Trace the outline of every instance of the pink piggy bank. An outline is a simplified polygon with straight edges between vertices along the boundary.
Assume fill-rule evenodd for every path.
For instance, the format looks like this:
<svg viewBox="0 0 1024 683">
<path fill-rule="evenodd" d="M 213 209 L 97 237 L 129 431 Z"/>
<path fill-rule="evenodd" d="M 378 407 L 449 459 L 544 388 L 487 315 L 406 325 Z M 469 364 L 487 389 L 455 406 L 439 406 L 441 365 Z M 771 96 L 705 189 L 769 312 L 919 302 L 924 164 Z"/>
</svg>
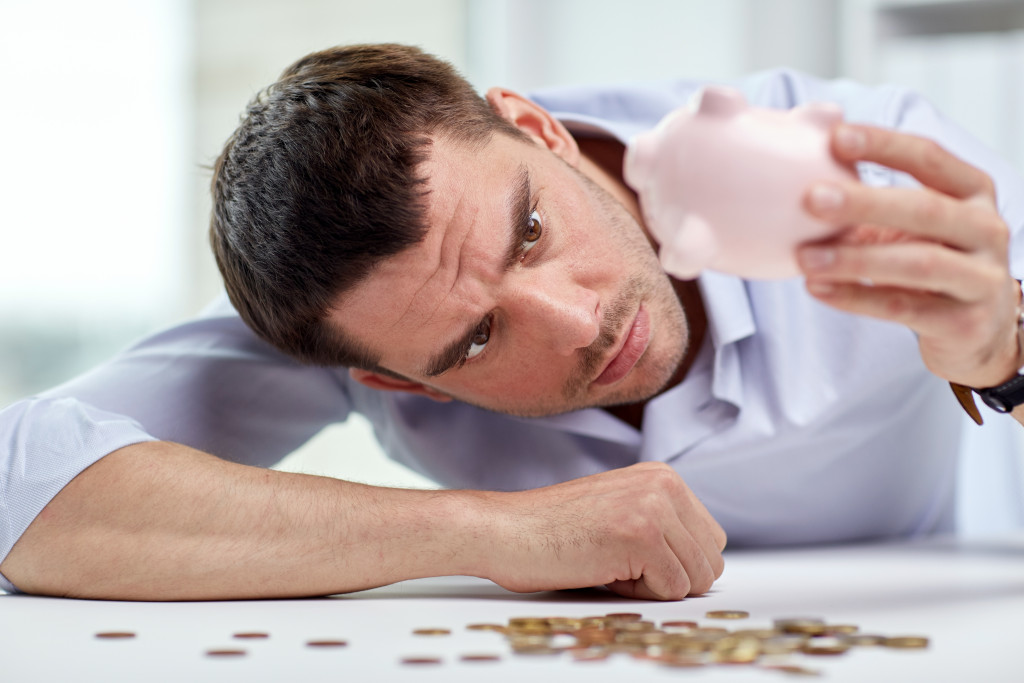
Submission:
<svg viewBox="0 0 1024 683">
<path fill-rule="evenodd" d="M 639 135 L 628 144 L 624 164 L 624 179 L 637 193 L 647 227 L 660 243 L 660 260 L 667 273 L 682 279 L 692 278 L 706 268 L 750 278 L 783 278 L 799 274 L 793 249 L 801 242 L 826 238 L 842 228 L 812 218 L 802 207 L 803 196 L 814 181 L 857 179 L 854 169 L 836 161 L 829 150 L 829 133 L 842 119 L 842 111 L 833 104 L 809 104 L 790 110 L 751 108 L 739 91 L 722 87 L 705 87 L 696 106 L 677 109 L 664 118 L 653 130 Z"/>
</svg>

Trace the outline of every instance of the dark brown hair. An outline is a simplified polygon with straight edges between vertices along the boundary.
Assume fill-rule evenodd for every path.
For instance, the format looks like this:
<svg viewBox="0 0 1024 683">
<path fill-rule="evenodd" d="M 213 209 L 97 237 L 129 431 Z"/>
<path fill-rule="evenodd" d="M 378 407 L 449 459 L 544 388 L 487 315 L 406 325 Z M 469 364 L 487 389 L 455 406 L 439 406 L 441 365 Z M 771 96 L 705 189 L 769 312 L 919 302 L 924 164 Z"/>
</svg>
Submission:
<svg viewBox="0 0 1024 683">
<path fill-rule="evenodd" d="M 306 363 L 351 366 L 381 371 L 378 352 L 357 345 L 325 319 L 338 297 L 362 280 L 376 263 L 420 241 L 425 234 L 425 179 L 416 172 L 429 151 L 431 136 L 441 135 L 469 145 L 482 145 L 496 132 L 526 137 L 498 115 L 450 65 L 412 46 L 384 44 L 337 47 L 308 55 L 285 70 L 279 80 L 254 98 L 216 163 L 212 184 L 214 204 L 209 238 L 231 302 L 255 333 L 276 347 Z"/>
</svg>

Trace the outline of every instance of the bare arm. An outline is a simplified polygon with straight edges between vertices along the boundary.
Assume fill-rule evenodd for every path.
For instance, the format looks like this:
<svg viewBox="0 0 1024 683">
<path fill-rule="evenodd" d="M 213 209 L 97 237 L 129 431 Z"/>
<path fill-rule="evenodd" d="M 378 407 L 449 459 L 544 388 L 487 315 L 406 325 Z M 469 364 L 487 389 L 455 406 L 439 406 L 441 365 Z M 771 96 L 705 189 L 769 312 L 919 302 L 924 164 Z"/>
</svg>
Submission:
<svg viewBox="0 0 1024 683">
<path fill-rule="evenodd" d="M 373 487 L 324 477 L 278 472 L 228 462 L 175 443 L 148 442 L 122 448 L 96 462 L 70 482 L 40 513 L 0 566 L 0 572 L 25 592 L 85 598 L 144 600 L 188 600 L 310 596 L 353 591 L 417 577 L 460 574 L 482 576 L 522 591 L 610 584 L 613 590 L 638 597 L 678 598 L 707 590 L 722 570 L 723 532 L 670 467 L 644 464 L 528 492 L 421 491 Z"/>
</svg>

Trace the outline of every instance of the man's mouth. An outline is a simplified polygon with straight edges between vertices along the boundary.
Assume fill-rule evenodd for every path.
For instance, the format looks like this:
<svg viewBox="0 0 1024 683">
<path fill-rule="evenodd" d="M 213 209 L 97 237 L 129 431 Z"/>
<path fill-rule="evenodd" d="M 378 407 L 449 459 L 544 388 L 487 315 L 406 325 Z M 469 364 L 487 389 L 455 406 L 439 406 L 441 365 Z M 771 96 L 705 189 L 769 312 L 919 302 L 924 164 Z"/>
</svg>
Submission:
<svg viewBox="0 0 1024 683">
<path fill-rule="evenodd" d="M 637 313 L 620 344 L 615 350 L 602 371 L 592 383 L 596 385 L 608 385 L 620 381 L 631 371 L 648 347 L 651 333 L 649 316 L 642 303 Z"/>
</svg>

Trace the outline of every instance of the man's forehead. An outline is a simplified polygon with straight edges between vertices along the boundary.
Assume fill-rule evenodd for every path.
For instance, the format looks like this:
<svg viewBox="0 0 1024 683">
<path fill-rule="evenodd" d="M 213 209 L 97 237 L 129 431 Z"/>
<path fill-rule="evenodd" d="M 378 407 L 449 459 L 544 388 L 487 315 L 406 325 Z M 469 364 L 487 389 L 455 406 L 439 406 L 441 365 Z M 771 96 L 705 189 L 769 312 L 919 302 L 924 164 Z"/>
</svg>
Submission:
<svg viewBox="0 0 1024 683">
<path fill-rule="evenodd" d="M 340 298 L 331 317 L 347 334 L 374 350 L 382 350 L 388 356 L 388 349 L 383 347 L 411 346 L 407 335 L 435 331 L 443 332 L 447 326 L 466 322 L 450 319 L 457 310 L 438 310 L 452 307 L 451 293 L 459 278 L 461 263 L 485 246 L 478 241 L 468 246 L 471 235 L 481 222 L 479 214 L 493 194 L 499 201 L 510 179 L 504 169 L 505 164 L 481 163 L 480 158 L 494 158 L 485 153 L 476 153 L 464 145 L 436 139 L 422 165 L 422 175 L 426 178 L 425 215 L 427 229 L 423 240 L 377 263 L 365 279 Z"/>
</svg>

